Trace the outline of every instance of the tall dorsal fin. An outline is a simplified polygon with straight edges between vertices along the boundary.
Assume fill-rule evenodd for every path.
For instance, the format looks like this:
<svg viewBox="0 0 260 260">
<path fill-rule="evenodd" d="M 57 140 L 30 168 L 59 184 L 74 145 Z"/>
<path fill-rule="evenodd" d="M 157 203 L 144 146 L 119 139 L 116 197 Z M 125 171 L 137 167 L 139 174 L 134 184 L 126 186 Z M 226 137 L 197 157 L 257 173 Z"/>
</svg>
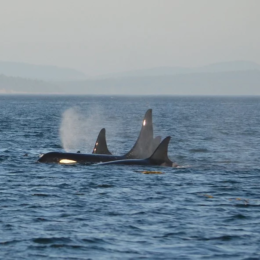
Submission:
<svg viewBox="0 0 260 260">
<path fill-rule="evenodd" d="M 142 122 L 142 127 L 138 138 L 132 149 L 127 153 L 124 157 L 128 159 L 143 159 L 149 157 L 151 154 L 151 146 L 153 142 L 153 132 L 152 113 L 152 109 L 148 109 L 146 113 Z"/>
<path fill-rule="evenodd" d="M 168 148 L 169 142 L 171 138 L 172 137 L 168 136 L 162 141 L 154 152 L 148 159 L 152 161 L 157 163 L 155 164 L 167 166 L 172 166 L 173 164 L 173 163 L 168 157 Z"/>
<path fill-rule="evenodd" d="M 105 128 L 102 128 L 100 131 L 98 136 L 94 147 L 92 153 L 95 154 L 111 154 L 111 153 L 108 149 L 106 139 L 106 132 Z"/>
</svg>

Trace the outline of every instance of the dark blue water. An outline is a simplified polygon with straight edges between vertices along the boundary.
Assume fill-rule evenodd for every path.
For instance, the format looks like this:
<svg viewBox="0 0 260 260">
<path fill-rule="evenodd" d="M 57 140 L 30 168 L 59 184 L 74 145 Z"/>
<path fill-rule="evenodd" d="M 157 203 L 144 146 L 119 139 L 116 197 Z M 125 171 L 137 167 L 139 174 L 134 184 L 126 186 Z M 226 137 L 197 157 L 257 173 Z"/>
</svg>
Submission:
<svg viewBox="0 0 260 260">
<path fill-rule="evenodd" d="M 0 96 L 0 259 L 260 259 L 260 98 L 200 97 L 78 97 Z M 109 149 L 116 154 L 122 154 L 128 151 L 134 143 L 138 135 L 144 114 L 148 108 L 152 108 L 155 135 L 172 136 L 169 148 L 169 157 L 186 168 L 170 168 L 141 166 L 91 165 L 93 166 L 42 164 L 36 162 L 41 153 L 52 151 L 64 151 L 62 146 L 67 145 L 71 151 L 77 149 L 83 152 L 91 152 L 100 129 L 106 126 Z M 143 170 L 160 171 L 164 174 L 147 175 L 139 172 Z M 63 115 L 73 107 L 75 112 Z M 63 138 L 60 133 L 60 125 L 63 125 Z M 73 136 L 74 129 L 77 137 Z"/>
</svg>

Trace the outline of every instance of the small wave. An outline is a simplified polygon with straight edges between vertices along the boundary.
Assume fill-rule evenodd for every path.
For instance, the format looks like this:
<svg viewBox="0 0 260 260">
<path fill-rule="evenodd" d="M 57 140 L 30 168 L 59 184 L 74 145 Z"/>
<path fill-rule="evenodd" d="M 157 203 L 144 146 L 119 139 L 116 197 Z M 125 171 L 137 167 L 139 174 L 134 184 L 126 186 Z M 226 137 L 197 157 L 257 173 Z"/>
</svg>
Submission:
<svg viewBox="0 0 260 260">
<path fill-rule="evenodd" d="M 9 156 L 0 156 L 0 162 L 2 162 L 9 159 L 11 157 Z"/>
<path fill-rule="evenodd" d="M 114 185 L 106 184 L 100 184 L 102 185 L 97 185 L 97 188 L 110 188 L 114 187 Z"/>
<path fill-rule="evenodd" d="M 229 219 L 232 220 L 243 219 L 247 219 L 248 217 L 242 214 L 237 214 L 235 215 L 231 218 Z"/>
<path fill-rule="evenodd" d="M 48 197 L 52 195 L 49 194 L 36 193 L 31 195 L 35 196 L 44 197 Z"/>
<path fill-rule="evenodd" d="M 49 221 L 45 218 L 38 217 L 38 219 L 37 217 L 35 221 L 38 222 L 40 222 Z"/>
<path fill-rule="evenodd" d="M 63 248 L 64 247 L 74 249 L 78 249 L 84 247 L 79 245 L 74 245 L 60 244 L 52 244 L 54 245 L 50 245 L 50 247 L 55 248 Z"/>
<path fill-rule="evenodd" d="M 143 215 L 147 213 L 148 212 L 142 211 L 136 211 L 129 214 L 132 215 Z"/>
<path fill-rule="evenodd" d="M 199 148 L 195 149 L 190 149 L 189 151 L 192 153 L 205 153 L 209 152 L 209 150 L 205 148 Z"/>
<path fill-rule="evenodd" d="M 12 244 L 21 242 L 21 240 L 11 240 L 7 241 L 2 241 L 1 240 L 0 245 L 11 245 Z"/>
<path fill-rule="evenodd" d="M 72 242 L 71 239 L 64 237 L 51 237 L 49 238 L 37 238 L 33 239 L 33 242 L 39 244 L 45 244 L 60 243 L 65 243 Z"/>
<path fill-rule="evenodd" d="M 88 243 L 93 244 L 91 243 L 96 244 L 103 244 L 107 243 L 105 244 L 109 243 L 103 239 L 99 238 L 84 238 L 80 240 L 85 243 Z"/>
<path fill-rule="evenodd" d="M 240 237 L 241 236 L 233 235 L 224 235 L 216 237 L 202 238 L 197 238 L 200 240 L 208 240 L 206 241 L 213 240 L 217 240 L 226 241 L 230 241 L 235 239 L 239 239 Z"/>
</svg>

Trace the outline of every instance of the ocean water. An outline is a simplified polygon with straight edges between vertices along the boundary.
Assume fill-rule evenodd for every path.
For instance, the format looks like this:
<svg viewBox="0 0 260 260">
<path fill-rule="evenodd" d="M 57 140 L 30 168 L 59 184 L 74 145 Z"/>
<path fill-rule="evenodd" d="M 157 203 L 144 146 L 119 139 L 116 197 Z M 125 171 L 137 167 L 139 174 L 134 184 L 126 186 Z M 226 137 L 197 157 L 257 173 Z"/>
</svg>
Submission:
<svg viewBox="0 0 260 260">
<path fill-rule="evenodd" d="M 8 96 L 2 95 L 0 101 L 0 259 L 260 259 L 260 97 L 113 97 L 69 96 Z M 112 154 L 123 154 L 129 150 L 135 142 L 140 130 L 144 114 L 148 108 L 152 108 L 155 135 L 170 136 L 169 157 L 183 167 L 173 168 L 147 166 L 91 165 L 62 165 L 37 163 L 40 154 L 52 151 L 72 151 L 91 152 L 100 128 L 106 127 L 108 146 Z M 163 172 L 161 174 L 142 174 L 143 170 Z"/>
</svg>

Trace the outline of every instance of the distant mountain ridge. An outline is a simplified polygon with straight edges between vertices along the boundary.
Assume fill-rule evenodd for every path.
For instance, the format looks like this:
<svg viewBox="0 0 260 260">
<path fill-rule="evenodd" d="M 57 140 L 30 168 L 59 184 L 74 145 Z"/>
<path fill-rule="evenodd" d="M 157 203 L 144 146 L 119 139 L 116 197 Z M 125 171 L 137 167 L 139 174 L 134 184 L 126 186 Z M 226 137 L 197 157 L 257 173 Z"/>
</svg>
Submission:
<svg viewBox="0 0 260 260">
<path fill-rule="evenodd" d="M 82 80 L 86 79 L 86 75 L 84 73 L 74 69 L 69 68 L 65 68 L 53 66 L 45 65 L 37 65 L 24 63 L 12 62 L 0 61 L 0 74 L 1 74 L 12 77 L 19 77 L 23 78 L 43 80 L 50 81 L 55 81 L 78 80 Z"/>
<path fill-rule="evenodd" d="M 44 65 L 37 65 L 24 63 L 12 62 L 0 61 L 0 74 L 12 77 L 19 77 L 23 78 L 50 81 L 61 81 L 96 80 L 108 78 L 140 77 L 157 76 L 165 76 L 182 74 L 201 73 L 211 73 L 224 72 L 237 71 L 260 70 L 260 65 L 254 62 L 248 61 L 242 61 L 220 62 L 198 67 L 165 67 L 167 66 L 143 69 L 114 73 L 107 74 L 94 77 L 87 77 L 83 72 L 70 68 L 66 68 L 54 66 Z"/>
<path fill-rule="evenodd" d="M 95 78 L 111 78 L 134 77 L 138 77 L 157 76 L 185 74 L 198 73 L 215 73 L 222 72 L 241 71 L 256 70 L 260 70 L 260 65 L 254 62 L 248 61 L 233 61 L 229 62 L 225 62 L 213 63 L 208 65 L 197 67 L 169 67 L 163 66 L 165 67 L 159 67 L 144 69 L 135 70 L 117 73 L 102 75 Z"/>
<path fill-rule="evenodd" d="M 117 78 L 64 82 L 49 82 L 12 77 L 0 75 L 0 94 L 41 94 L 90 95 L 255 95 L 260 96 L 260 71 L 254 70 L 248 70 L 250 71 L 207 73 L 199 73 L 172 75 L 164 76 Z"/>
<path fill-rule="evenodd" d="M 112 78 L 74 82 L 67 82 L 60 85 L 66 94 L 75 94 L 79 93 L 86 94 L 111 95 L 260 95 L 260 70 L 247 70 L 245 71 L 233 71 L 210 73 L 197 73 L 173 75 L 132 77 Z"/>
<path fill-rule="evenodd" d="M 13 77 L 2 75 L 0 73 L 0 94 L 47 94 L 62 93 L 63 90 L 59 87 L 52 83 L 44 81 L 38 80 L 28 79 L 17 77 Z"/>
<path fill-rule="evenodd" d="M 93 95 L 255 95 L 260 96 L 260 66 L 252 62 L 235 62 L 231 63 L 220 63 L 208 65 L 203 67 L 190 69 L 162 68 L 157 68 L 139 71 L 122 76 L 115 76 L 115 74 L 111 74 L 107 77 L 104 77 L 80 80 L 71 80 L 53 81 L 35 80 L 27 78 L 6 76 L 0 74 L 0 94 L 40 94 Z"/>
</svg>

